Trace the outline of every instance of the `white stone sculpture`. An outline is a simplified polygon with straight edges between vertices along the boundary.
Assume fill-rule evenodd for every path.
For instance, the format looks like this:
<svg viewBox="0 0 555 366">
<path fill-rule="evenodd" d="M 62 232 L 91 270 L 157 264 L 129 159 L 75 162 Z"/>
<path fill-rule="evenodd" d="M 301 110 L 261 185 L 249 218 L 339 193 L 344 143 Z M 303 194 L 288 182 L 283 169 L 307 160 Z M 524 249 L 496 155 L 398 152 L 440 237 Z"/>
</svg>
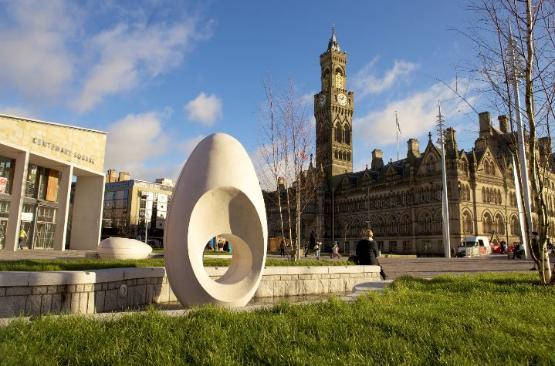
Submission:
<svg viewBox="0 0 555 366">
<path fill-rule="evenodd" d="M 97 248 L 97 252 L 101 259 L 120 259 L 129 260 L 144 259 L 148 257 L 152 251 L 152 247 L 140 241 L 132 239 L 117 237 L 112 237 L 102 240 Z"/>
<path fill-rule="evenodd" d="M 255 293 L 261 278 L 266 256 L 267 228 L 265 205 L 255 170 L 247 152 L 236 139 L 226 134 L 219 133 L 208 136 L 199 143 L 193 151 L 182 169 L 174 190 L 166 221 L 165 234 L 165 257 L 167 274 L 172 290 L 181 303 L 186 306 L 209 303 L 229 307 L 245 306 Z M 222 236 L 232 244 L 233 254 L 229 268 L 223 276 L 216 280 L 209 277 L 203 265 L 203 252 L 208 241 L 215 236 Z"/>
</svg>

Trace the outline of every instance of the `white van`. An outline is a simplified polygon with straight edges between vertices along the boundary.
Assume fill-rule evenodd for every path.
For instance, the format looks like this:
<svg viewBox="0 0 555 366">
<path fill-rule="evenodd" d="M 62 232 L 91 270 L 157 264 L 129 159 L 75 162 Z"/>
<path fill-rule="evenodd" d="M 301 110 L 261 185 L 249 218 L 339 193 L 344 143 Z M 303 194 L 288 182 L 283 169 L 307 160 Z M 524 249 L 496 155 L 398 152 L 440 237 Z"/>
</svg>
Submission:
<svg viewBox="0 0 555 366">
<path fill-rule="evenodd" d="M 475 256 L 488 255 L 492 252 L 488 237 L 482 236 L 468 236 L 464 238 L 462 244 L 458 248 L 456 253 L 457 257 L 470 257 Z"/>
</svg>

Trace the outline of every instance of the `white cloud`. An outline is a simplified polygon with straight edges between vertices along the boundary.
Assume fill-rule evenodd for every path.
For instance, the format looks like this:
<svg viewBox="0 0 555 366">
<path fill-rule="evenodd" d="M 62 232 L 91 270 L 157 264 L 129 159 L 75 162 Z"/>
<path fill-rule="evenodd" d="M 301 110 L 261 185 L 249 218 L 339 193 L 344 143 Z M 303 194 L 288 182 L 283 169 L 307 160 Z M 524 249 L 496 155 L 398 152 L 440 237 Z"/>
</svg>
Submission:
<svg viewBox="0 0 555 366">
<path fill-rule="evenodd" d="M 74 59 L 66 43 L 74 35 L 76 14 L 69 16 L 68 5 L 60 0 L 45 1 L 35 0 L 28 1 L 10 1 L 2 3 L 9 21 L 4 22 L 0 29 L 0 49 L 2 50 L 0 60 L 0 83 L 12 86 L 27 95 L 52 97 L 60 94 L 72 78 L 74 69 Z"/>
<path fill-rule="evenodd" d="M 170 26 L 162 24 L 148 26 L 144 24 L 133 25 L 119 24 L 109 30 L 99 33 L 90 40 L 90 45 L 94 52 L 99 54 L 99 61 L 92 69 L 84 83 L 83 89 L 79 97 L 75 102 L 76 109 L 81 112 L 88 111 L 106 96 L 128 91 L 134 88 L 144 79 L 155 77 L 179 65 L 182 61 L 185 52 L 195 37 L 195 31 L 194 22 L 191 21 Z"/>
<path fill-rule="evenodd" d="M 469 112 L 470 107 L 453 93 L 447 86 L 441 83 L 436 83 L 426 90 L 418 92 L 406 98 L 394 101 L 386 105 L 383 109 L 372 111 L 362 117 L 355 119 L 354 126 L 358 139 L 366 141 L 375 146 L 381 146 L 396 143 L 395 111 L 397 111 L 403 140 L 412 137 L 417 137 L 430 131 L 434 132 L 438 111 L 438 101 L 441 101 L 442 113 L 449 124 L 449 119 L 457 114 Z M 470 89 L 470 82 L 458 79 L 458 89 Z M 477 99 L 473 96 L 468 96 L 468 100 L 471 104 Z M 449 84 L 454 90 L 455 80 Z"/>
<path fill-rule="evenodd" d="M 403 60 L 396 60 L 392 68 L 386 71 L 382 77 L 379 77 L 373 74 L 375 65 L 379 59 L 375 58 L 354 75 L 353 80 L 354 86 L 358 93 L 362 96 L 370 94 L 378 94 L 390 88 L 401 78 L 410 75 L 419 65 Z"/>
<path fill-rule="evenodd" d="M 314 91 L 301 95 L 299 98 L 299 101 L 302 106 L 309 106 L 313 105 L 314 101 L 314 95 L 317 93 Z"/>
<path fill-rule="evenodd" d="M 211 21 L 205 22 L 198 15 L 188 16 L 182 6 L 171 4 L 164 5 L 164 11 L 159 12 L 160 5 L 150 1 L 142 2 L 132 9 L 122 7 L 114 3 L 79 2 L 64 0 L 23 0 L 19 1 L 2 1 L 0 16 L 0 85 L 36 97 L 53 99 L 57 102 L 69 102 L 79 112 L 89 111 L 107 96 L 123 93 L 132 90 L 147 81 L 180 65 L 184 57 L 197 42 L 211 37 Z M 126 19 L 118 23 L 110 19 Z M 103 20 L 99 28 L 98 17 Z"/>
<path fill-rule="evenodd" d="M 128 171 L 134 176 L 145 171 L 145 160 L 164 154 L 168 145 L 169 137 L 163 132 L 163 124 L 159 114 L 155 112 L 148 112 L 141 114 L 130 114 L 110 125 L 108 129 L 108 137 L 106 153 L 106 160 L 105 164 L 106 168 L 113 168 L 120 170 Z"/>
<path fill-rule="evenodd" d="M 206 126 L 212 126 L 214 122 L 222 117 L 222 100 L 213 94 L 209 96 L 202 91 L 196 98 L 188 102 L 184 107 L 187 114 L 187 118 L 192 121 L 198 122 Z"/>
</svg>

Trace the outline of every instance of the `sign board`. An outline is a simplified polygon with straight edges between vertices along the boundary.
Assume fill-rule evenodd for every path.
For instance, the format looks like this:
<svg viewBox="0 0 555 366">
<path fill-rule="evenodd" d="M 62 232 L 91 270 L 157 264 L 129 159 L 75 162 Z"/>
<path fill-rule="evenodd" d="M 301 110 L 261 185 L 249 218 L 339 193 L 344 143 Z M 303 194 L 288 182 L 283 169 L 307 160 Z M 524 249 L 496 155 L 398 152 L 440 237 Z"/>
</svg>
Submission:
<svg viewBox="0 0 555 366">
<path fill-rule="evenodd" d="M 7 193 L 6 190 L 7 190 L 8 178 L 4 177 L 0 177 L 0 193 Z"/>
<path fill-rule="evenodd" d="M 22 212 L 21 215 L 21 221 L 25 222 L 29 222 L 33 221 L 34 214 L 31 212 Z"/>
</svg>

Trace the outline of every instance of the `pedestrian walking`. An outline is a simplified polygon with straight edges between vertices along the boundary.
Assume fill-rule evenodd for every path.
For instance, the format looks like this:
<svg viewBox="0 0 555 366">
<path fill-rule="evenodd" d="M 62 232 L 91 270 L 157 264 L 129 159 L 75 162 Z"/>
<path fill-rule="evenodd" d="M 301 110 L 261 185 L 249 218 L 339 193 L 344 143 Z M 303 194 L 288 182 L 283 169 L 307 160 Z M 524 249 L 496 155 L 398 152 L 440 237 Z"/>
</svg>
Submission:
<svg viewBox="0 0 555 366">
<path fill-rule="evenodd" d="M 26 242 L 28 238 L 28 236 L 23 227 L 21 227 L 19 233 L 19 235 L 18 246 L 20 250 L 23 249 L 24 245 L 26 246 Z"/>
<path fill-rule="evenodd" d="M 339 253 L 339 247 L 337 241 L 334 241 L 334 243 L 332 249 L 331 255 L 331 259 L 337 258 L 340 259 L 341 257 Z"/>
<path fill-rule="evenodd" d="M 283 238 L 280 243 L 280 256 L 283 257 L 285 256 L 285 244 Z"/>
<path fill-rule="evenodd" d="M 320 254 L 321 246 L 321 242 L 316 242 L 315 246 L 314 247 L 315 255 L 317 260 L 320 260 Z"/>
</svg>

